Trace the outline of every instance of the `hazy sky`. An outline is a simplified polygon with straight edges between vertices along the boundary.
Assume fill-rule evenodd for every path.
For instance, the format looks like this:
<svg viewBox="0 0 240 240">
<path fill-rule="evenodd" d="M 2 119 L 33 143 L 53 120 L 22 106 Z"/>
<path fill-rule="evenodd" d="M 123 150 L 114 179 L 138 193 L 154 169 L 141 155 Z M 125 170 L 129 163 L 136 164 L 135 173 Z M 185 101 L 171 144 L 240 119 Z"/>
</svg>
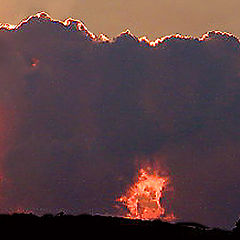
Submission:
<svg viewBox="0 0 240 240">
<path fill-rule="evenodd" d="M 62 0 L 43 0 L 39 1 L 35 0 L 0 0 L 1 7 L 0 10 L 0 22 L 8 22 L 14 24 L 18 23 L 21 19 L 29 15 L 34 14 L 39 11 L 46 11 L 53 17 L 62 20 L 71 17 L 83 20 L 90 31 L 96 34 L 104 33 L 110 37 L 115 36 L 128 27 L 132 33 L 138 36 L 147 35 L 150 40 L 164 35 L 175 33 L 188 34 L 199 36 L 210 30 L 216 30 L 227 31 L 235 34 L 240 35 L 239 22 L 239 13 L 240 1 L 236 0 L 149 0 L 147 1 L 141 0 L 70 0 L 66 1 Z"/>
</svg>

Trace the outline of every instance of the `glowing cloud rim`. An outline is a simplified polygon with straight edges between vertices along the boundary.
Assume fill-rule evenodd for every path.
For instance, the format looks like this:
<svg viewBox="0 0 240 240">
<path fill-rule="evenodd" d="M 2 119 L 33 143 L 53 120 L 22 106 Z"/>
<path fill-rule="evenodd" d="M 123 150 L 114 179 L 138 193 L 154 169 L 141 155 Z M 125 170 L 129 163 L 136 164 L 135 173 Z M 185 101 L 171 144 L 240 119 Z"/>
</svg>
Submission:
<svg viewBox="0 0 240 240">
<path fill-rule="evenodd" d="M 131 33 L 129 29 L 122 32 L 116 37 L 110 38 L 103 34 L 96 35 L 88 30 L 84 23 L 80 20 L 74 19 L 70 17 L 63 21 L 52 18 L 48 13 L 42 11 L 21 20 L 19 24 L 14 25 L 7 23 L 0 23 L 0 30 L 15 31 L 19 29 L 23 25 L 28 22 L 33 18 L 38 18 L 42 20 L 45 20 L 60 24 L 66 27 L 75 26 L 76 30 L 84 33 L 93 41 L 101 43 L 105 42 L 114 43 L 116 39 L 124 35 L 127 35 L 134 39 L 139 43 L 143 43 L 148 45 L 152 47 L 157 47 L 165 41 L 173 38 L 187 40 L 204 41 L 212 35 L 225 36 L 230 38 L 234 38 L 240 45 L 240 40 L 238 37 L 231 33 L 217 30 L 209 31 L 200 37 L 196 37 L 189 35 L 173 34 L 164 36 L 156 39 L 152 41 L 147 38 L 146 36 L 138 37 Z"/>
<path fill-rule="evenodd" d="M 202 37 L 194 37 L 190 35 L 173 34 L 164 36 L 151 41 L 145 36 L 139 37 L 137 37 L 128 30 L 121 32 L 117 37 L 111 38 L 108 37 L 104 34 L 95 35 L 95 34 L 89 31 L 82 21 L 75 19 L 71 18 L 67 18 L 67 19 L 63 21 L 54 19 L 47 13 L 43 11 L 30 16 L 26 19 L 22 19 L 19 24 L 15 25 L 14 25 L 7 23 L 0 23 L 0 30 L 2 29 L 10 31 L 14 31 L 19 29 L 23 24 L 27 23 L 33 18 L 38 18 L 40 19 L 49 21 L 63 25 L 66 27 L 73 25 L 76 27 L 77 31 L 80 31 L 86 33 L 88 37 L 89 36 L 91 40 L 102 43 L 105 42 L 115 42 L 116 39 L 124 35 L 127 35 L 134 39 L 138 42 L 140 43 L 144 43 L 152 47 L 156 47 L 158 46 L 165 41 L 172 38 L 187 40 L 205 41 L 212 34 L 229 37 L 235 38 L 236 39 L 238 43 L 240 43 L 240 39 L 233 34 L 226 32 L 219 31 L 217 30 L 209 31 L 201 36 Z"/>
</svg>

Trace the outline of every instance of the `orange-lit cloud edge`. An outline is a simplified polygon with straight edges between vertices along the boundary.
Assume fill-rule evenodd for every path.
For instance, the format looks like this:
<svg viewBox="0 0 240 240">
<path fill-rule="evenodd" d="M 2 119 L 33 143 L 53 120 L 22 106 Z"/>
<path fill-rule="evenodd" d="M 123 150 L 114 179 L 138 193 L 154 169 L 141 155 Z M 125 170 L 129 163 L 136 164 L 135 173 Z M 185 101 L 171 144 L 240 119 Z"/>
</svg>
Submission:
<svg viewBox="0 0 240 240">
<path fill-rule="evenodd" d="M 152 47 L 157 47 L 167 40 L 174 38 L 177 39 L 189 40 L 204 41 L 212 35 L 214 35 L 226 37 L 233 38 L 240 44 L 240 39 L 232 33 L 215 30 L 209 31 L 204 34 L 200 37 L 196 37 L 189 35 L 173 34 L 164 36 L 156 39 L 152 41 L 145 36 L 137 37 L 128 30 L 122 32 L 118 35 L 116 37 L 110 38 L 103 34 L 96 35 L 88 30 L 82 21 L 75 19 L 71 18 L 67 18 L 67 19 L 63 21 L 52 18 L 48 13 L 42 11 L 32 15 L 25 19 L 22 19 L 18 25 L 14 25 L 7 23 L 0 23 L 0 30 L 15 31 L 21 28 L 21 26 L 29 22 L 33 18 L 38 18 L 44 21 L 49 21 L 60 24 L 66 27 L 73 26 L 75 27 L 76 31 L 84 32 L 88 36 L 90 40 L 101 43 L 105 42 L 114 43 L 119 36 L 127 35 L 138 42 L 146 44 Z"/>
</svg>

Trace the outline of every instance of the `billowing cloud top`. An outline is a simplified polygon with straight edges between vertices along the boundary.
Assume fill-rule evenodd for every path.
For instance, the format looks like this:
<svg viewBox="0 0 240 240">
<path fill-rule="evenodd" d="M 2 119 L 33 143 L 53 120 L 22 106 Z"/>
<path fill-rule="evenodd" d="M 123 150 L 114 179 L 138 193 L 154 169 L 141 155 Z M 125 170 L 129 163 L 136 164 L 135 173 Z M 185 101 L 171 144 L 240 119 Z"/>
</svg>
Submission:
<svg viewBox="0 0 240 240">
<path fill-rule="evenodd" d="M 0 65 L 1 76 L 0 81 L 0 171 L 1 175 L 0 190 L 0 211 L 10 211 L 20 208 L 33 210 L 37 212 L 56 212 L 63 208 L 71 213 L 93 212 L 104 213 L 114 213 L 114 201 L 131 182 L 135 173 L 135 159 L 138 158 L 158 161 L 165 165 L 171 176 L 175 191 L 172 206 L 177 216 L 182 220 L 191 220 L 215 226 L 230 226 L 236 219 L 240 210 L 239 190 L 240 186 L 240 133 L 239 110 L 240 100 L 239 41 L 234 35 L 217 31 L 208 32 L 200 38 L 177 35 L 167 36 L 152 42 L 144 38 L 139 38 L 127 31 L 112 39 L 102 35 L 97 36 L 90 32 L 81 21 L 70 19 L 63 22 L 54 20 L 45 13 L 39 13 L 22 22 L 17 26 L 3 24 L 0 33 L 0 46 L 1 50 Z"/>
</svg>

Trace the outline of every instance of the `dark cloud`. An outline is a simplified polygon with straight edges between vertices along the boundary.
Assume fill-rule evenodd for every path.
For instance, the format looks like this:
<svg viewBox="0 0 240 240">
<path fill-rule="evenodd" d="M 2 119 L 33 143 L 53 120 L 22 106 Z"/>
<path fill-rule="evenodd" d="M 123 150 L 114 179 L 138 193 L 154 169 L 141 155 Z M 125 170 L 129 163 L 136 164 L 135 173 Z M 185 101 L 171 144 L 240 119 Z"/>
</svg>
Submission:
<svg viewBox="0 0 240 240">
<path fill-rule="evenodd" d="M 93 212 L 114 214 L 114 200 L 121 195 L 136 173 L 135 158 L 157 159 L 166 165 L 174 186 L 174 199 L 172 206 L 180 220 L 191 220 L 214 226 L 231 226 L 238 216 L 240 207 L 240 160 L 240 110 L 240 74 L 239 67 L 240 61 L 239 40 L 230 34 L 218 32 L 209 32 L 200 39 L 176 35 L 167 37 L 154 44 L 126 32 L 111 40 L 92 35 L 80 21 L 70 20 L 64 23 L 50 19 L 47 15 L 36 15 L 12 30 L 2 28 L 0 32 L 0 66 L 1 72 L 0 87 L 0 127 L 1 173 L 3 177 L 1 181 L 1 196 L 0 207 L 2 211 L 20 208 L 44 212 L 56 212 L 63 208 L 72 213 Z"/>
</svg>

